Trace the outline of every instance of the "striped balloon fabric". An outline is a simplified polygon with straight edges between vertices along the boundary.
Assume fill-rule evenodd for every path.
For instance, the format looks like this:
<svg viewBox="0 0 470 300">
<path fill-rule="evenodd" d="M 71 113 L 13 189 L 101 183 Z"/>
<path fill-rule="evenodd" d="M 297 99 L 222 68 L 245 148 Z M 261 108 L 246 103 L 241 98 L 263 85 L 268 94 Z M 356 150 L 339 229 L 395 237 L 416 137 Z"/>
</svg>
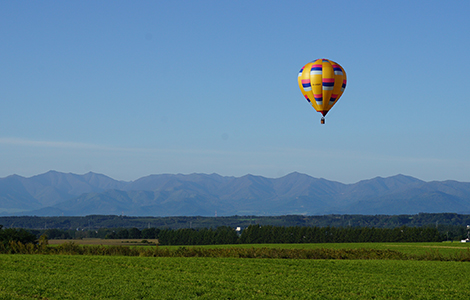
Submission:
<svg viewBox="0 0 470 300">
<path fill-rule="evenodd" d="M 337 63 L 327 59 L 318 59 L 305 65 L 300 71 L 298 75 L 298 82 L 302 93 L 307 100 L 313 106 L 316 111 L 321 113 L 324 117 L 340 98 L 345 89 L 347 80 L 345 70 Z"/>
</svg>

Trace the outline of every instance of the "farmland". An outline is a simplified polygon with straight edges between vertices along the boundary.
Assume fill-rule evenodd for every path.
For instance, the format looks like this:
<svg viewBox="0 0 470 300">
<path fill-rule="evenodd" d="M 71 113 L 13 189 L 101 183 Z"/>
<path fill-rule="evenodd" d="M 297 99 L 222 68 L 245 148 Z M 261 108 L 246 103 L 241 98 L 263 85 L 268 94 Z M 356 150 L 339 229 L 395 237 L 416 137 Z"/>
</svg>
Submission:
<svg viewBox="0 0 470 300">
<path fill-rule="evenodd" d="M 278 299 L 337 299 L 341 298 L 356 299 L 398 299 L 461 299 L 463 294 L 470 288 L 470 270 L 468 262 L 399 260 L 361 260 L 261 259 L 189 257 L 137 257 L 115 256 L 59 255 L 12 255 L 2 254 L 0 258 L 0 299 L 202 299 L 245 299 L 249 298 Z M 281 248 L 291 249 L 306 248 L 359 249 L 363 248 L 388 249 L 417 255 L 432 251 L 438 251 L 445 255 L 468 250 L 468 245 L 457 243 L 357 244 L 250 245 L 240 245 L 236 247 Z M 172 246 L 164 248 L 175 249 L 179 247 Z"/>
<path fill-rule="evenodd" d="M 52 256 L 32 255 L 26 256 L 2 255 L 0 269 L 2 285 L 0 292 L 0 298 L 5 299 L 137 299 L 185 299 L 202 297 L 200 299 L 236 299 L 259 298 L 274 299 L 291 298 L 295 299 L 336 298 L 419 298 L 427 299 L 460 298 L 463 290 L 467 290 L 470 286 L 466 278 L 470 275 L 470 269 L 466 263 L 448 262 L 432 262 L 380 260 L 303 260 L 212 258 L 153 258 L 129 257 Z"/>
<path fill-rule="evenodd" d="M 407 254 L 422 254 L 436 251 L 444 255 L 451 255 L 463 251 L 467 252 L 470 248 L 469 244 L 457 242 L 431 242 L 427 243 L 328 243 L 282 244 L 245 244 L 223 245 L 216 245 L 198 246 L 198 248 L 269 248 L 302 249 L 317 249 L 321 248 L 336 249 L 367 249 L 390 250 L 398 251 Z M 80 245 L 84 245 L 127 246 L 141 246 L 146 244 L 140 239 L 127 239 L 119 240 L 101 239 L 89 238 L 91 239 L 67 240 L 49 240 L 49 245 L 58 245 L 71 242 Z M 180 248 L 180 246 L 158 246 L 162 249 L 175 249 Z M 158 240 L 147 240 L 148 243 L 158 243 Z"/>
</svg>

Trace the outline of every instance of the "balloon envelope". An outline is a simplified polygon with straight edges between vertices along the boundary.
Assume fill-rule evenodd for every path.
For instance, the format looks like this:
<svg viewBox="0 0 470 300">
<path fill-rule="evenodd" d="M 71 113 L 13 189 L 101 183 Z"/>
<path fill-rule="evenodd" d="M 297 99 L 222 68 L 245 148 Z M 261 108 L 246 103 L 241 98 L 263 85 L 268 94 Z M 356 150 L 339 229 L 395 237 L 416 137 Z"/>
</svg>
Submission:
<svg viewBox="0 0 470 300">
<path fill-rule="evenodd" d="M 343 93 L 346 86 L 346 74 L 343 68 L 337 63 L 327 59 L 318 59 L 305 65 L 300 71 L 298 75 L 298 80 L 299 86 L 303 95 L 316 111 L 321 113 L 324 117 L 328 112 L 336 103 Z"/>
</svg>

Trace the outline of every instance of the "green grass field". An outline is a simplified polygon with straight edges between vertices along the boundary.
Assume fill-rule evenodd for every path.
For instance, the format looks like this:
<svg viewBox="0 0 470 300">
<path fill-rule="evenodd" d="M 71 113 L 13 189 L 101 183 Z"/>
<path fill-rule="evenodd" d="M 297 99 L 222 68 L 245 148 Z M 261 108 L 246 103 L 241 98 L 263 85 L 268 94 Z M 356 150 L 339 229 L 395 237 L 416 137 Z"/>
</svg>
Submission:
<svg viewBox="0 0 470 300">
<path fill-rule="evenodd" d="M 0 299 L 203 299 L 404 299 L 465 299 L 470 286 L 470 265 L 465 262 L 395 260 L 320 260 L 270 259 L 157 257 L 92 256 L 64 255 L 0 255 Z M 417 253 L 438 247 L 439 251 L 450 251 L 467 250 L 468 245 L 456 243 L 378 244 L 247 245 L 258 247 L 278 247 L 294 248 L 298 247 L 363 248 L 391 249 L 411 253 Z"/>
<path fill-rule="evenodd" d="M 466 251 L 470 250 L 470 245 L 468 244 L 457 242 L 434 242 L 432 243 L 326 243 L 304 244 L 253 244 L 245 245 L 247 244 L 229 245 L 209 245 L 203 247 L 212 248 L 243 247 L 251 247 L 260 248 L 264 247 L 271 248 L 308 249 L 322 248 L 337 249 L 359 249 L 363 248 L 368 249 L 388 250 L 393 250 L 409 254 L 423 254 L 430 251 L 438 251 L 445 255 L 454 253 L 460 251 Z M 172 247 L 179 247 L 177 246 L 169 246 Z"/>
</svg>

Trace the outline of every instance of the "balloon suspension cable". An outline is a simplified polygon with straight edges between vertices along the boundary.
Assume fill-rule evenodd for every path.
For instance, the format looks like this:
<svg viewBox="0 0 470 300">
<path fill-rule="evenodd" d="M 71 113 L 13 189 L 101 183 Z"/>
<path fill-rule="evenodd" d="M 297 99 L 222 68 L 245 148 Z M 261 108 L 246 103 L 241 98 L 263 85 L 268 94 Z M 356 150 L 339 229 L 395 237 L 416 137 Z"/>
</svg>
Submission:
<svg viewBox="0 0 470 300">
<path fill-rule="evenodd" d="M 325 124 L 325 119 L 323 116 L 321 119 L 321 124 Z"/>
</svg>

